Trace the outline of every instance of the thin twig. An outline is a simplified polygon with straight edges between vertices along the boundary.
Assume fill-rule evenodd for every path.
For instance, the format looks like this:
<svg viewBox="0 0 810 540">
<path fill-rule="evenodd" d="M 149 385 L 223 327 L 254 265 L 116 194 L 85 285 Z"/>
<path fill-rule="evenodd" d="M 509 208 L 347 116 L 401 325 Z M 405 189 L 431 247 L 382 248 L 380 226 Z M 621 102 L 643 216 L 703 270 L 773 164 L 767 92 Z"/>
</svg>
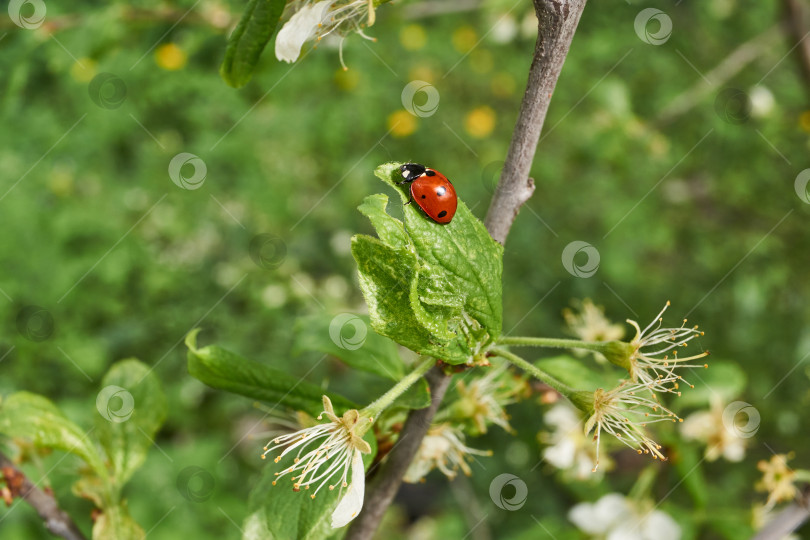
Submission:
<svg viewBox="0 0 810 540">
<path fill-rule="evenodd" d="M 486 222 L 487 229 L 495 240 L 503 244 L 520 207 L 534 192 L 534 183 L 528 176 L 551 97 L 571 43 L 577 25 L 587 0 L 533 0 L 538 19 L 538 36 L 535 47 L 526 90 L 503 171 L 488 212 Z M 400 434 L 399 441 L 369 484 L 363 510 L 353 522 L 345 540 L 369 540 L 377 529 L 385 511 L 391 503 L 402 481 L 403 476 L 418 450 L 449 385 L 451 377 L 435 366 L 426 376 L 431 388 L 431 405 L 427 408 L 411 412 Z"/>
<path fill-rule="evenodd" d="M 68 514 L 60 508 L 54 497 L 34 485 L 16 465 L 4 454 L 0 451 L 0 475 L 4 479 L 8 493 L 12 498 L 20 497 L 36 510 L 50 532 L 67 540 L 86 540 L 86 538 Z"/>
<path fill-rule="evenodd" d="M 440 1 L 420 2 L 404 6 L 402 10 L 402 15 L 404 19 L 418 19 L 470 11 L 480 9 L 482 4 L 482 0 L 456 0 L 452 2 Z"/>
<path fill-rule="evenodd" d="M 483 510 L 474 490 L 474 488 L 469 478 L 465 475 L 461 474 L 449 482 L 450 488 L 458 505 L 464 517 L 468 531 L 468 536 L 469 540 L 492 540 L 492 533 L 486 521 L 486 514 Z"/>
<path fill-rule="evenodd" d="M 797 51 L 799 63 L 806 83 L 810 86 L 810 40 L 807 36 L 810 31 L 807 9 L 799 0 L 784 0 L 785 18 L 789 28 L 789 33 L 791 40 L 798 43 Z"/>
<path fill-rule="evenodd" d="M 532 196 L 535 187 L 529 173 L 549 105 L 578 23 L 586 2 L 582 0 L 535 0 L 534 4 L 539 24 L 539 29 L 527 85 L 505 164 L 486 217 L 486 226 L 494 239 L 503 244 L 520 207 Z"/>
<path fill-rule="evenodd" d="M 759 57 L 767 52 L 772 45 L 776 44 L 781 35 L 778 23 L 760 34 L 740 45 L 709 72 L 692 86 L 677 96 L 666 106 L 662 109 L 656 120 L 657 124 L 662 125 L 667 124 L 697 106 L 710 94 L 724 85 L 745 67 Z"/>
</svg>

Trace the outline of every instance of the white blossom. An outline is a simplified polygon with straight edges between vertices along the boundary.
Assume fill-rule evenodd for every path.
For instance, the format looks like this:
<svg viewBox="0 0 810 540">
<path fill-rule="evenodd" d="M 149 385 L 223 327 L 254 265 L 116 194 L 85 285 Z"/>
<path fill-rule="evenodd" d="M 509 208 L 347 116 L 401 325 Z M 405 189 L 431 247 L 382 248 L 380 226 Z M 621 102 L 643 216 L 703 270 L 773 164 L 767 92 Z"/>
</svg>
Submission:
<svg viewBox="0 0 810 540">
<path fill-rule="evenodd" d="M 751 115 L 758 118 L 764 118 L 770 116 L 774 109 L 775 105 L 775 99 L 771 91 L 765 86 L 758 85 L 751 88 L 749 92 L 749 96 L 751 108 Z"/>
<path fill-rule="evenodd" d="M 636 330 L 636 335 L 630 343 L 629 368 L 630 377 L 633 381 L 648 386 L 651 390 L 678 394 L 678 379 L 693 387 L 680 376 L 671 377 L 675 369 L 699 367 L 707 368 L 707 364 L 689 364 L 688 362 L 708 356 L 708 351 L 685 357 L 678 357 L 678 348 L 687 346 L 689 341 L 704 334 L 698 330 L 698 326 L 686 327 L 686 318 L 679 328 L 662 328 L 664 311 L 671 305 L 668 300 L 665 306 L 654 320 L 643 331 L 635 321 L 627 320 Z M 674 384 L 668 385 L 668 381 Z"/>
<path fill-rule="evenodd" d="M 793 457 L 792 453 L 788 454 L 774 454 L 769 461 L 762 460 L 758 462 L 757 467 L 763 474 L 761 481 L 757 483 L 756 488 L 759 491 L 763 491 L 768 493 L 768 498 L 765 507 L 768 510 L 772 509 L 777 503 L 792 501 L 798 496 L 799 490 L 796 486 L 796 471 L 787 465 L 787 461 Z"/>
<path fill-rule="evenodd" d="M 421 481 L 432 469 L 437 468 L 446 476 L 451 479 L 455 478 L 459 469 L 467 476 L 471 475 L 471 470 L 467 462 L 474 455 L 490 456 L 491 452 L 467 447 L 464 441 L 464 435 L 462 431 L 447 424 L 440 424 L 431 427 L 421 443 L 419 450 L 410 465 L 404 477 L 405 482 L 414 483 Z"/>
<path fill-rule="evenodd" d="M 745 440 L 738 435 L 736 431 L 726 427 L 723 421 L 724 404 L 720 399 L 712 398 L 710 410 L 696 412 L 685 418 L 681 428 L 683 435 L 687 439 L 703 442 L 706 446 L 705 456 L 708 461 L 714 461 L 721 457 L 731 462 L 741 462 L 745 455 Z"/>
<path fill-rule="evenodd" d="M 567 308 L 562 311 L 569 332 L 581 340 L 589 342 L 607 342 L 621 339 L 625 333 L 625 328 L 620 324 L 613 323 L 605 316 L 603 307 L 595 305 L 589 298 L 574 302 L 574 309 Z M 591 351 L 598 362 L 605 362 L 604 356 L 598 352 Z M 573 353 L 578 356 L 583 356 L 588 353 L 583 350 L 573 349 Z"/>
<path fill-rule="evenodd" d="M 293 14 L 278 33 L 275 44 L 275 54 L 278 59 L 290 63 L 294 62 L 299 58 L 303 45 L 309 41 L 319 41 L 333 33 L 343 36 L 353 33 L 357 33 L 366 39 L 375 40 L 363 33 L 363 27 L 374 25 L 375 15 L 373 0 L 322 0 L 315 2 L 308 0 L 295 0 L 289 4 Z M 343 66 L 342 49 L 343 39 L 340 39 L 340 59 Z"/>
<path fill-rule="evenodd" d="M 314 487 L 310 496 L 313 500 L 319 491 L 325 486 L 332 490 L 339 486 L 341 492 L 346 489 L 331 517 L 333 528 L 342 527 L 355 518 L 363 506 L 365 475 L 362 454 L 371 453 L 370 445 L 361 438 L 371 420 L 360 415 L 357 410 L 349 410 L 340 417 L 335 415 L 330 399 L 323 396 L 324 409 L 318 420 L 326 416 L 330 421 L 277 437 L 265 447 L 262 459 L 268 454 L 281 450 L 280 454 L 273 459 L 277 464 L 286 456 L 297 450 L 292 465 L 275 474 L 277 478 L 271 483 L 275 486 L 284 476 L 290 475 L 293 491 L 308 490 Z"/>
<path fill-rule="evenodd" d="M 469 419 L 473 422 L 478 433 L 487 433 L 487 424 L 495 424 L 510 433 L 515 433 L 509 423 L 509 417 L 504 407 L 516 401 L 515 396 L 522 392 L 526 387 L 525 381 L 514 378 L 505 363 L 497 367 L 490 369 L 485 376 L 473 379 L 469 384 L 462 380 L 457 383 L 456 388 L 460 399 L 453 405 L 454 412 L 463 418 Z"/>
<path fill-rule="evenodd" d="M 544 414 L 543 418 L 546 425 L 554 429 L 550 432 L 541 432 L 539 437 L 540 441 L 548 445 L 543 451 L 543 459 L 558 469 L 572 472 L 576 478 L 581 479 L 588 478 L 596 465 L 597 458 L 594 446 L 583 431 L 581 418 L 576 409 L 564 401 L 555 405 Z"/>
<path fill-rule="evenodd" d="M 594 503 L 578 503 L 569 512 L 568 517 L 579 529 L 594 538 L 603 538 L 607 540 L 677 540 L 681 538 L 681 528 L 672 517 L 648 504 L 630 500 L 617 493 L 609 493 Z"/>
<path fill-rule="evenodd" d="M 590 415 L 585 424 L 585 434 L 593 431 L 596 444 L 596 463 L 593 470 L 596 471 L 599 465 L 599 453 L 602 431 L 612 435 L 624 444 L 642 454 L 649 454 L 655 459 L 667 460 L 661 451 L 662 447 L 649 436 L 646 430 L 647 424 L 665 421 L 675 422 L 682 421 L 676 414 L 660 404 L 655 396 L 646 385 L 622 380 L 619 386 L 609 391 L 599 389 L 592 393 L 579 393 L 579 403 L 585 394 Z M 665 384 L 677 380 L 677 376 L 670 375 L 660 381 Z"/>
<path fill-rule="evenodd" d="M 307 4 L 300 8 L 284 25 L 276 37 L 275 48 L 276 57 L 280 60 L 290 63 L 298 59 L 302 47 L 305 42 L 314 38 L 328 16 L 328 11 L 335 0 L 323 0 L 313 4 Z"/>
</svg>

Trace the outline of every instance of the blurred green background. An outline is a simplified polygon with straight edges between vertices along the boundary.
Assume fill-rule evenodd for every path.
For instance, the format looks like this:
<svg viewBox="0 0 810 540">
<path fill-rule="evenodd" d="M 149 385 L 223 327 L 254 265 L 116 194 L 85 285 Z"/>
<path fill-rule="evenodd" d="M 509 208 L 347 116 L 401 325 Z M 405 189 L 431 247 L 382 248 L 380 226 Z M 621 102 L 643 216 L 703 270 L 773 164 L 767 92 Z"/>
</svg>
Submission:
<svg viewBox="0 0 810 540">
<path fill-rule="evenodd" d="M 350 235 L 372 229 L 355 208 L 367 194 L 386 190 L 371 172 L 381 162 L 414 160 L 444 171 L 474 213 L 483 219 L 516 119 L 537 30 L 529 2 L 410 2 L 380 7 L 372 44 L 352 35 L 344 44 L 348 71 L 341 70 L 336 49 L 326 42 L 294 65 L 278 63 L 268 46 L 252 82 L 240 91 L 227 87 L 218 74 L 228 28 L 239 18 L 243 2 L 188 1 L 86 2 L 71 6 L 49 2 L 44 26 L 26 31 L 0 15 L 0 225 L 0 319 L 0 395 L 23 389 L 47 395 L 81 425 L 90 427 L 100 378 L 115 360 L 134 356 L 154 366 L 167 391 L 171 411 L 154 450 L 127 490 L 131 513 L 152 538 L 238 538 L 248 492 L 257 478 L 261 440 L 239 440 L 262 414 L 248 400 L 208 389 L 186 374 L 183 335 L 201 325 L 200 339 L 279 367 L 360 398 L 366 383 L 336 361 L 289 354 L 295 318 L 315 312 L 364 311 L 349 247 Z M 673 19 L 672 37 L 658 47 L 641 41 L 632 23 L 645 4 L 592 2 L 587 6 L 557 87 L 532 171 L 538 190 L 515 222 L 505 250 L 504 331 L 512 334 L 563 336 L 561 311 L 576 298 L 591 297 L 615 321 L 652 319 L 666 300 L 672 300 L 670 323 L 686 315 L 707 332 L 698 345 L 742 366 L 749 383 L 741 398 L 758 408 L 762 422 L 743 462 L 703 464 L 718 504 L 746 510 L 765 496 L 753 492 L 757 460 L 794 450 L 796 466 L 808 466 L 810 348 L 809 207 L 794 191 L 794 179 L 807 165 L 810 131 L 808 95 L 790 35 L 774 27 L 782 15 L 780 2 L 713 1 L 659 5 Z M 477 500 L 492 538 L 538 537 L 537 519 L 556 537 L 579 537 L 564 514 L 578 498 L 539 459 L 537 402 L 531 400 L 512 407 L 516 438 L 498 430 L 467 443 L 496 452 L 453 488 L 436 472 L 425 485 L 407 488 L 392 515 L 387 538 L 460 538 L 470 529 L 463 512 Z M 525 512 L 502 512 L 488 498 L 489 481 L 502 471 L 520 474 L 531 487 Z M 574 239 L 597 247 L 601 264 L 593 278 L 577 278 L 564 269 L 560 253 Z M 48 474 L 60 502 L 87 528 L 91 504 L 71 496 L 73 456 Z M 168 178 L 169 161 L 183 151 L 202 158 L 208 171 L 200 189 L 182 190 Z M 434 84 L 441 98 L 434 115 L 419 118 L 403 109 L 402 90 L 413 79 Z M 2 538 L 49 538 L 32 509 L 0 510 Z M 204 502 L 193 502 L 176 484 L 181 470 L 201 466 L 217 480 L 214 490 Z M 252 261 L 248 245 L 257 234 L 277 235 L 287 249 L 276 268 L 262 268 Z M 765 34 L 753 57 L 730 78 L 711 72 L 744 42 Z M 20 316 L 26 306 L 41 306 L 53 319 L 53 333 L 39 342 L 19 330 L 40 323 Z M 664 119 L 666 108 L 693 86 L 706 93 L 683 112 Z M 671 492 L 664 507 L 674 515 L 689 511 L 690 501 L 683 488 Z M 102 72 L 116 77 L 103 98 L 89 83 Z M 657 497 L 665 495 L 679 480 L 665 466 Z M 629 489 L 633 475 L 615 473 L 614 489 Z M 62 455 L 46 458 L 44 472 Z"/>
</svg>

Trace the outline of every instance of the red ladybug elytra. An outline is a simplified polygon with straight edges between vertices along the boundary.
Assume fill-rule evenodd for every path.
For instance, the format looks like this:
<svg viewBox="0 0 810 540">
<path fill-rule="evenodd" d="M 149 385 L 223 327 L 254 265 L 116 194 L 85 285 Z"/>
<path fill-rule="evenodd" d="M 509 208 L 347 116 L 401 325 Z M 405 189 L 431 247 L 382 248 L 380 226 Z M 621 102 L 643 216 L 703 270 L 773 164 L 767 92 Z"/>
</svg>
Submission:
<svg viewBox="0 0 810 540">
<path fill-rule="evenodd" d="M 432 219 L 438 223 L 443 224 L 449 223 L 454 216 L 457 208 L 457 197 L 455 189 L 449 180 L 442 174 L 435 170 L 416 163 L 406 163 L 399 168 L 403 179 L 398 185 L 410 183 L 410 199 L 407 204 L 415 201 L 420 208 Z"/>
</svg>

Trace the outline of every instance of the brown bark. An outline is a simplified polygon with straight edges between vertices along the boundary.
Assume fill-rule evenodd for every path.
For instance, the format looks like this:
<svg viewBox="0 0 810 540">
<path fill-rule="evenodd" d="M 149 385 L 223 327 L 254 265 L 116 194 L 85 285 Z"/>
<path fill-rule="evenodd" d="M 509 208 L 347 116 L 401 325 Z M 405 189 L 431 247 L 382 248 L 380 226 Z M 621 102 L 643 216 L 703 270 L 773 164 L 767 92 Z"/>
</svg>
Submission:
<svg viewBox="0 0 810 540">
<path fill-rule="evenodd" d="M 21 470 L 4 454 L 0 451 L 0 476 L 5 482 L 4 492 L 11 499 L 20 497 L 36 510 L 48 530 L 53 534 L 68 540 L 87 540 L 83 534 L 67 513 L 61 509 L 52 494 L 46 492 L 35 486 Z"/>
</svg>

